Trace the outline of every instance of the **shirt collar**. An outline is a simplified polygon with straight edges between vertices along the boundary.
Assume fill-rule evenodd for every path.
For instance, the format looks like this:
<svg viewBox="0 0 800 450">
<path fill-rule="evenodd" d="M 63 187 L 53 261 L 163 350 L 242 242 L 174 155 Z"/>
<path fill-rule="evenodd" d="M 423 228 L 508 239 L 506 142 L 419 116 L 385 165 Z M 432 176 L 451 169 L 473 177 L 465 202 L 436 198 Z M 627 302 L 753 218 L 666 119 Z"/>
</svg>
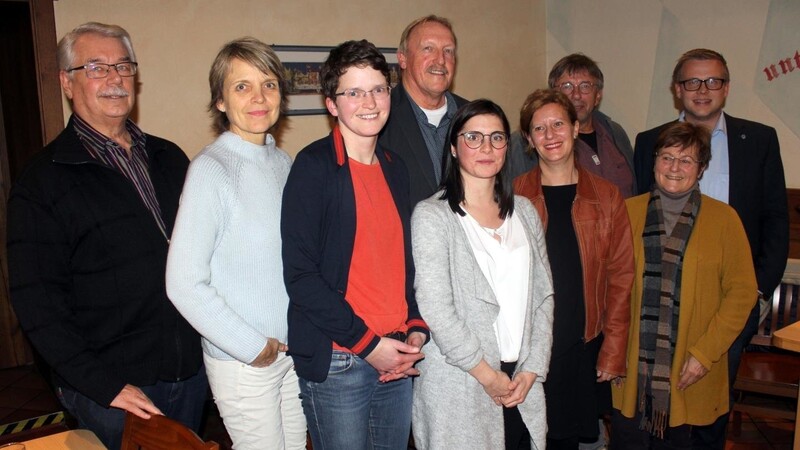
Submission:
<svg viewBox="0 0 800 450">
<path fill-rule="evenodd" d="M 455 114 L 457 107 L 455 99 L 449 91 L 445 91 L 444 97 L 446 98 L 447 110 L 445 114 L 442 119 L 442 121 L 450 118 Z M 404 93 L 406 94 L 416 117 L 419 122 L 423 123 L 428 123 L 427 116 L 420 106 L 419 107 L 407 91 Z"/>
<path fill-rule="evenodd" d="M 720 115 L 720 116 L 714 128 L 711 132 L 711 135 L 714 136 L 720 133 L 727 135 L 727 123 L 726 125 L 724 110 Z M 678 120 L 682 122 L 685 121 L 685 111 L 681 111 L 679 115 Z"/>
<path fill-rule="evenodd" d="M 119 147 L 119 145 L 108 137 L 98 131 L 78 115 L 73 113 L 74 126 L 80 138 L 84 145 L 90 147 L 95 152 L 104 152 L 108 146 L 115 146 Z M 146 136 L 142 130 L 131 120 L 127 119 L 125 125 L 126 129 L 131 136 L 132 144 L 132 151 L 142 152 L 146 158 L 145 147 L 146 149 Z"/>
</svg>

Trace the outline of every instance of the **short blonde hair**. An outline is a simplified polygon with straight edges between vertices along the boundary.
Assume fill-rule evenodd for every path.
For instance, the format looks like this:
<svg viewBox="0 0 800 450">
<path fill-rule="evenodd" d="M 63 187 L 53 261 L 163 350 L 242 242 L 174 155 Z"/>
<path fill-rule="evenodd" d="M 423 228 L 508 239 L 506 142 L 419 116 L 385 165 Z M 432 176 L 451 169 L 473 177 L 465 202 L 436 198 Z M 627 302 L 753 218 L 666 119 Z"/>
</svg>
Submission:
<svg viewBox="0 0 800 450">
<path fill-rule="evenodd" d="M 251 37 L 244 37 L 229 42 L 222 47 L 212 64 L 209 74 L 209 84 L 211 95 L 208 107 L 212 120 L 212 128 L 218 136 L 228 130 L 230 126 L 230 122 L 226 114 L 219 110 L 216 105 L 223 100 L 224 84 L 225 79 L 231 68 L 232 59 L 239 59 L 255 67 L 265 74 L 272 74 L 277 78 L 281 97 L 280 104 L 281 115 L 285 114 L 288 108 L 287 88 L 288 84 L 282 63 L 271 47 L 259 40 Z"/>
<path fill-rule="evenodd" d="M 438 23 L 442 25 L 448 29 L 453 37 L 453 41 L 457 49 L 457 39 L 450 21 L 443 17 L 435 15 L 428 15 L 414 20 L 406 27 L 402 33 L 398 49 L 399 53 L 404 53 L 407 51 L 408 41 L 412 31 L 418 26 L 429 22 Z"/>
<path fill-rule="evenodd" d="M 689 50 L 679 58 L 673 71 L 672 79 L 673 83 L 678 84 L 681 80 L 682 74 L 680 74 L 685 63 L 691 60 L 713 60 L 718 61 L 722 64 L 724 71 L 724 77 L 726 80 L 730 80 L 730 75 L 726 60 L 720 53 L 712 50 L 701 48 Z"/>
</svg>

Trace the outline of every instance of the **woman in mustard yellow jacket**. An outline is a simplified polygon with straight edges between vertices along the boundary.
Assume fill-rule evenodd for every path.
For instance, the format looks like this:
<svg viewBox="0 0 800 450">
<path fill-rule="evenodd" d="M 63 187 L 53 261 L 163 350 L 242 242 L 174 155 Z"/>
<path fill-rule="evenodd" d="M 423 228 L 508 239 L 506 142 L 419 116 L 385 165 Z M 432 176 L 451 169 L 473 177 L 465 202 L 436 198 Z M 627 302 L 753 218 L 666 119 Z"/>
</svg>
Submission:
<svg viewBox="0 0 800 450">
<path fill-rule="evenodd" d="M 613 388 L 615 410 L 612 419 L 612 449 L 648 449 L 665 444 L 673 448 L 722 448 L 725 438 L 707 426 L 729 411 L 728 399 L 727 350 L 743 327 L 757 296 L 757 289 L 749 245 L 738 215 L 732 208 L 700 193 L 698 182 L 710 159 L 710 137 L 707 129 L 684 122 L 676 122 L 663 130 L 657 139 L 655 163 L 655 186 L 650 193 L 631 198 L 626 202 L 634 239 L 635 275 L 631 299 L 631 320 L 626 379 Z"/>
</svg>

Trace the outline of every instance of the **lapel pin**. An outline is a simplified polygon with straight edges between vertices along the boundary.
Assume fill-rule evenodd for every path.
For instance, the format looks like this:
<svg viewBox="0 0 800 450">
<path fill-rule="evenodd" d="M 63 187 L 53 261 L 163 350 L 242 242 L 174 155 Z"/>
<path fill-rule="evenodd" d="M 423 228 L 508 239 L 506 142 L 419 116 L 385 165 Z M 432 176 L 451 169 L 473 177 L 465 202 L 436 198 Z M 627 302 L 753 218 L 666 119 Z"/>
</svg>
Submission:
<svg viewBox="0 0 800 450">
<path fill-rule="evenodd" d="M 742 140 L 746 139 L 746 134 L 741 134 L 740 136 Z"/>
</svg>

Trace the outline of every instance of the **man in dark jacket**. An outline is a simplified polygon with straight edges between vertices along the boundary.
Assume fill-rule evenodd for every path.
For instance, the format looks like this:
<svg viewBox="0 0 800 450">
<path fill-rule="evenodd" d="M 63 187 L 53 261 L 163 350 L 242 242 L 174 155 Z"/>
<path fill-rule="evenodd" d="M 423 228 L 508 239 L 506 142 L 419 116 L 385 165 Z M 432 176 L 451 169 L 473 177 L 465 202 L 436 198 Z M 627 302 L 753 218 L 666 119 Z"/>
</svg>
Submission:
<svg viewBox="0 0 800 450">
<path fill-rule="evenodd" d="M 189 159 L 175 144 L 144 133 L 128 118 L 134 104 L 134 86 L 137 64 L 128 32 L 117 26 L 89 22 L 70 32 L 59 43 L 58 54 L 61 86 L 72 104 L 73 114 L 65 130 L 32 160 L 13 187 L 8 207 L 8 246 L 11 300 L 25 333 L 52 369 L 59 399 L 82 426 L 95 432 L 109 449 L 119 449 L 126 411 L 145 418 L 163 413 L 197 430 L 200 421 L 207 385 L 198 335 L 178 313 L 166 296 L 164 277 L 168 244 Z"/>
<path fill-rule="evenodd" d="M 412 208 L 421 200 L 429 197 L 437 191 L 441 180 L 444 143 L 451 119 L 457 109 L 468 101 L 449 92 L 455 71 L 457 41 L 451 25 L 446 18 L 433 15 L 415 19 L 402 33 L 397 55 L 402 74 L 401 83 L 391 91 L 391 115 L 380 136 L 379 144 L 401 156 L 408 169 L 410 181 L 410 203 Z"/>
<path fill-rule="evenodd" d="M 579 140 L 576 144 L 576 156 L 578 163 L 592 173 L 610 181 L 618 187 L 624 198 L 634 195 L 636 189 L 633 162 L 633 149 L 626 133 L 622 127 L 598 109 L 603 96 L 604 78 L 603 73 L 595 61 L 582 53 L 573 53 L 562 58 L 552 68 L 548 77 L 548 88 L 558 90 L 567 95 L 575 107 L 578 116 L 579 128 Z M 528 144 L 520 130 L 512 134 L 510 147 L 507 157 L 511 166 L 511 172 L 514 178 L 533 169 L 538 163 L 538 156 L 533 152 L 528 152 Z"/>
<path fill-rule="evenodd" d="M 758 299 L 743 330 L 728 351 L 729 387 L 733 386 L 743 350 L 758 329 L 760 308 L 759 303 L 770 297 L 780 283 L 787 263 L 789 243 L 789 222 L 785 178 L 777 134 L 774 128 L 755 122 L 731 116 L 723 111 L 731 83 L 727 62 L 721 54 L 713 50 L 698 48 L 686 52 L 678 59 L 673 72 L 673 93 L 681 108 L 678 120 L 705 126 L 711 133 L 711 161 L 699 182 L 702 193 L 730 205 L 737 211 L 749 240 L 758 286 Z M 634 158 L 639 193 L 651 192 L 654 176 L 655 144 L 658 135 L 668 123 L 640 133 L 636 136 Z M 724 448 L 728 411 L 720 411 L 720 418 L 711 427 L 695 427 L 692 432 L 706 438 L 705 444 L 717 448 Z M 733 393 L 731 388 L 731 407 L 733 400 Z"/>
</svg>

